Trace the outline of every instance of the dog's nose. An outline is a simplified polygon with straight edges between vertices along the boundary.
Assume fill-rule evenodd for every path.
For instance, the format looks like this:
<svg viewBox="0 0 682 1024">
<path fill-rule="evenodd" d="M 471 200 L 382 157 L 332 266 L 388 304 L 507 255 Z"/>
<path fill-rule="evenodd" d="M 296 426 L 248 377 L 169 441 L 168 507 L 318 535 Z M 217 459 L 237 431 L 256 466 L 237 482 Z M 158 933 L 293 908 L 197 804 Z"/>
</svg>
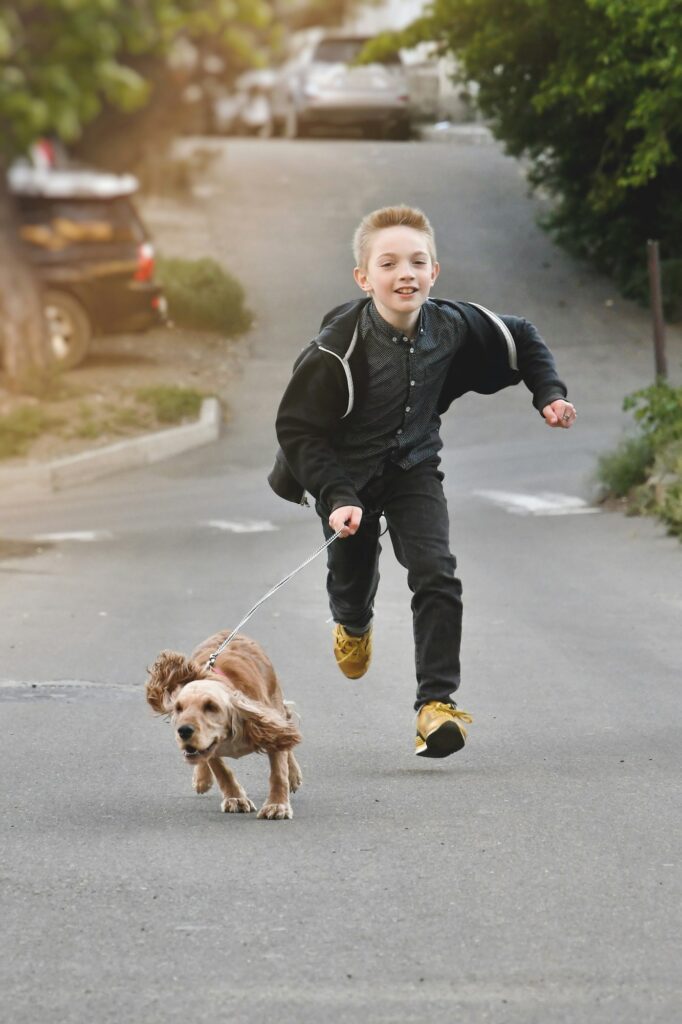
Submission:
<svg viewBox="0 0 682 1024">
<path fill-rule="evenodd" d="M 177 732 L 181 739 L 185 740 L 189 739 L 192 735 L 194 731 L 193 727 L 189 725 L 183 725 L 178 728 Z"/>
</svg>

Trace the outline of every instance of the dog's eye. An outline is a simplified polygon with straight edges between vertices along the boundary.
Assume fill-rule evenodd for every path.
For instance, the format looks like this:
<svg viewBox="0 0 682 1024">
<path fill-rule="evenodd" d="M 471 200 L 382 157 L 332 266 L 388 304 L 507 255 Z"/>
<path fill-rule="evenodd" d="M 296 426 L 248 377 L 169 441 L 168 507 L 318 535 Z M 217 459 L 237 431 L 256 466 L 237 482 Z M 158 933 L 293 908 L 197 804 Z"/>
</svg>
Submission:
<svg viewBox="0 0 682 1024">
<path fill-rule="evenodd" d="M 177 713 L 181 713 L 183 709 L 181 705 L 176 703 L 174 707 L 174 712 Z"/>
<path fill-rule="evenodd" d="M 219 711 L 218 707 L 215 703 L 211 701 L 204 702 L 203 708 L 204 712 L 209 713 L 215 713 Z"/>
</svg>

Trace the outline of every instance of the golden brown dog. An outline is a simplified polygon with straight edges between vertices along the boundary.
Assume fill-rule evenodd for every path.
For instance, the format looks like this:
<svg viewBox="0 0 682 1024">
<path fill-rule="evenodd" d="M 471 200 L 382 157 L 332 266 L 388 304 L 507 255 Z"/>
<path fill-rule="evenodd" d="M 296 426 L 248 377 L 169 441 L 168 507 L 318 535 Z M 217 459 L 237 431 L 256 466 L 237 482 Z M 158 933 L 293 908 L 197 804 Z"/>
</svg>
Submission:
<svg viewBox="0 0 682 1024">
<path fill-rule="evenodd" d="M 302 774 L 291 749 L 302 739 L 291 719 L 291 713 L 285 704 L 273 666 L 259 644 L 238 634 L 218 657 L 213 670 L 204 669 L 209 657 L 229 634 L 222 632 L 207 639 L 188 658 L 173 651 L 162 651 L 151 668 L 146 686 L 147 701 L 157 713 L 170 714 L 178 744 L 187 763 L 194 765 L 193 786 L 196 792 L 205 793 L 210 789 L 214 776 L 223 796 L 222 811 L 228 813 L 250 812 L 257 810 L 230 769 L 222 762 L 221 757 L 239 758 L 254 751 L 267 753 L 270 763 L 270 791 L 258 814 L 258 818 L 275 819 L 293 818 L 289 795 L 301 786 Z"/>
</svg>

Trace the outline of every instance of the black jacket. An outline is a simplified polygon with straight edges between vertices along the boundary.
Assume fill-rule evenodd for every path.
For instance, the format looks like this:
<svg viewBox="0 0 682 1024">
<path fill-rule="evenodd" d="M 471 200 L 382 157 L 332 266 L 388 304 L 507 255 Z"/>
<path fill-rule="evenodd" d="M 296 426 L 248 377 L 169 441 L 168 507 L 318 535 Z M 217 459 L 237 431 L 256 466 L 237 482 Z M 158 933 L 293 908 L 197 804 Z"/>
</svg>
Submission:
<svg viewBox="0 0 682 1024">
<path fill-rule="evenodd" d="M 277 413 L 276 428 L 280 446 L 268 480 L 275 493 L 288 500 L 302 503 L 306 490 L 331 510 L 346 505 L 362 506 L 353 485 L 334 454 L 333 433 L 342 419 L 352 414 L 353 406 L 361 403 L 367 380 L 367 368 L 357 330 L 361 308 L 370 300 L 365 298 L 338 306 L 324 317 L 319 335 L 299 354 Z M 452 306 L 461 314 L 467 329 L 461 335 L 445 377 L 437 407 L 438 414 L 446 411 L 454 400 L 469 391 L 490 394 L 523 380 L 533 395 L 533 403 L 539 411 L 555 399 L 567 397 L 566 387 L 558 376 L 552 354 L 531 322 L 514 316 L 501 317 L 473 303 L 430 298 L 433 303 Z"/>
</svg>

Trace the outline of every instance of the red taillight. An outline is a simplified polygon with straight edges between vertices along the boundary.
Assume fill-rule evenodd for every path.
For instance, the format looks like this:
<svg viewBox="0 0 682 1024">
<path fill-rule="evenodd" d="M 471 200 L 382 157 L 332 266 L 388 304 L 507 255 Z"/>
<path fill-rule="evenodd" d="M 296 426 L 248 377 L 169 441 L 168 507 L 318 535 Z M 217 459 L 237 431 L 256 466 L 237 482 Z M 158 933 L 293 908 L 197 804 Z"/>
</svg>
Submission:
<svg viewBox="0 0 682 1024">
<path fill-rule="evenodd" d="M 137 267 L 134 276 L 134 281 L 147 282 L 153 280 L 154 270 L 154 250 L 152 244 L 148 242 L 144 242 L 138 246 L 137 255 Z"/>
</svg>

